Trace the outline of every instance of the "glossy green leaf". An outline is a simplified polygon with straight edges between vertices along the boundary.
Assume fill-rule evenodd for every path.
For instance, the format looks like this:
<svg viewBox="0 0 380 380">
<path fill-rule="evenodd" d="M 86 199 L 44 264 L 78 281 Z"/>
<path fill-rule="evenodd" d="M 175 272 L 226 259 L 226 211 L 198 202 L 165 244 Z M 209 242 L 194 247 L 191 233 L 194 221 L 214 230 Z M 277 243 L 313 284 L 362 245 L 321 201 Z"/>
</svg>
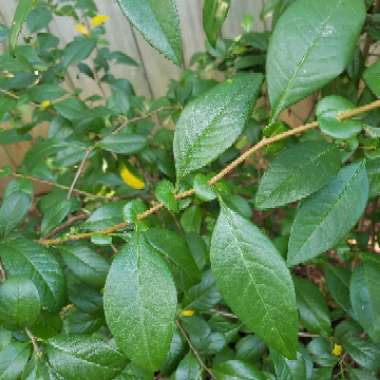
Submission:
<svg viewBox="0 0 380 380">
<path fill-rule="evenodd" d="M 314 1 L 310 0 L 298 0 L 289 6 L 280 18 L 275 27 L 270 44 L 266 63 L 269 98 L 272 108 L 272 119 L 275 119 L 282 110 L 314 92 L 328 83 L 343 72 L 353 55 L 356 44 L 365 19 L 366 13 L 363 0 L 338 0 L 333 3 L 329 0 Z"/>
<path fill-rule="evenodd" d="M 254 335 L 247 335 L 239 340 L 236 345 L 236 359 L 252 362 L 259 361 L 261 357 L 266 350 L 266 346 L 261 339 Z"/>
<path fill-rule="evenodd" d="M 16 237 L 13 239 L 3 241 L 0 246 L 0 256 L 6 272 L 8 276 L 25 276 L 33 281 L 37 288 L 40 296 L 42 308 L 46 309 L 52 312 L 58 312 L 64 303 L 65 289 L 63 269 L 56 258 L 49 250 L 34 242 L 21 237 Z"/>
<path fill-rule="evenodd" d="M 47 356 L 50 364 L 58 374 L 62 376 L 65 380 L 89 379 L 98 380 L 111 380 L 123 370 L 126 364 L 127 360 L 119 351 L 112 346 L 101 339 L 93 337 L 83 336 L 58 336 L 48 340 L 46 348 Z"/>
<path fill-rule="evenodd" d="M 174 0 L 163 0 L 158 3 L 153 0 L 118 0 L 119 5 L 134 27 L 136 27 L 150 44 L 166 57 L 179 66 L 182 62 L 182 46 L 179 19 L 177 13 L 176 5 Z"/>
<path fill-rule="evenodd" d="M 329 291 L 336 303 L 345 311 L 349 311 L 351 307 L 350 302 L 350 294 L 349 290 L 351 273 L 348 269 L 342 267 L 326 264 L 324 267 L 326 283 Z"/>
<path fill-rule="evenodd" d="M 307 372 L 306 363 L 302 354 L 298 352 L 296 359 L 292 360 L 287 359 L 282 356 L 277 352 L 271 349 L 271 358 L 273 362 L 275 368 L 276 378 L 283 380 L 302 380 L 307 379 Z"/>
<path fill-rule="evenodd" d="M 37 0 L 20 0 L 18 3 L 15 14 L 13 19 L 11 28 L 9 32 L 9 45 L 11 50 L 14 50 L 16 48 L 18 37 L 21 31 L 23 23 L 28 15 L 32 10 L 37 3 Z"/>
<path fill-rule="evenodd" d="M 77 243 L 60 247 L 60 252 L 64 262 L 66 265 L 72 272 L 77 277 L 85 283 L 96 288 L 102 288 L 109 270 L 109 265 L 106 259 L 92 249 L 91 247 L 84 243 Z"/>
<path fill-rule="evenodd" d="M 289 272 L 282 258 L 270 241 L 256 226 L 222 204 L 220 214 L 212 236 L 211 249 L 211 267 L 218 286 L 226 302 L 248 328 L 252 330 L 270 346 L 280 351 L 283 355 L 291 358 L 295 356 L 297 348 L 297 340 L 298 322 L 294 286 Z M 244 282 L 244 292 L 241 286 Z"/>
<path fill-rule="evenodd" d="M 374 94 L 378 97 L 380 97 L 380 61 L 377 61 L 377 62 L 368 67 L 363 74 L 363 77 L 367 85 Z"/>
<path fill-rule="evenodd" d="M 145 232 L 144 233 L 144 237 L 146 242 L 151 248 L 155 252 L 163 257 L 167 262 L 171 270 L 177 285 L 179 288 L 185 290 L 200 281 L 201 275 L 199 270 L 188 248 L 185 240 L 179 235 L 172 231 L 158 228 L 152 228 Z"/>
<path fill-rule="evenodd" d="M 319 289 L 312 283 L 308 280 L 298 277 L 294 277 L 294 281 L 296 292 L 298 311 L 299 309 L 300 319 L 302 324 L 310 333 L 323 334 L 327 335 L 331 333 L 331 323 L 330 314 L 326 303 Z"/>
<path fill-rule="evenodd" d="M 104 294 L 104 306 L 107 323 L 119 346 L 135 364 L 147 370 L 155 371 L 162 366 L 169 348 L 172 336 L 177 301 L 175 285 L 170 272 L 162 258 L 156 254 L 144 240 L 142 236 L 135 234 L 127 245 L 120 250 L 113 263 L 107 279 Z"/>
<path fill-rule="evenodd" d="M 203 6 L 203 27 L 206 34 L 208 40 L 212 45 L 216 44 L 217 39 L 228 13 L 230 5 L 230 0 L 205 0 Z"/>
<path fill-rule="evenodd" d="M 202 380 L 203 376 L 202 377 L 203 370 L 197 360 L 190 351 L 181 361 L 178 366 L 176 370 L 174 375 L 173 380 Z"/>
<path fill-rule="evenodd" d="M 24 343 L 12 342 L 0 352 L 0 380 L 14 380 L 18 379 L 24 369 L 30 355 L 31 349 L 30 344 Z"/>
<path fill-rule="evenodd" d="M 378 256 L 374 254 L 366 254 L 363 258 L 363 263 L 355 269 L 352 275 L 350 286 L 350 294 L 351 302 L 355 317 L 364 329 L 375 342 L 380 343 L 380 260 Z"/>
<path fill-rule="evenodd" d="M 368 178 L 364 161 L 354 163 L 345 167 L 324 187 L 303 202 L 299 208 L 292 226 L 289 242 L 288 261 L 289 265 L 294 265 L 310 259 L 335 246 L 350 230 L 355 225 L 362 214 L 366 206 L 368 198 Z"/>
<path fill-rule="evenodd" d="M 263 78 L 261 74 L 240 74 L 229 80 L 217 85 L 197 98 L 186 106 L 179 119 L 176 126 L 174 141 L 174 152 L 177 176 L 181 178 L 213 161 L 222 153 L 231 146 L 241 133 L 251 113 L 254 104 L 259 93 Z"/>
<path fill-rule="evenodd" d="M 16 276 L 8 279 L 0 285 L 0 324 L 9 329 L 14 330 L 20 329 L 34 324 L 39 316 L 41 310 L 40 297 L 36 287 L 32 281 L 25 277 Z"/>
<path fill-rule="evenodd" d="M 33 188 L 31 182 L 25 179 L 15 179 L 9 183 L 5 190 L 3 197 L 3 201 L 0 210 L 0 232 L 4 235 L 8 235 L 24 218 L 31 207 L 33 198 Z"/>
<path fill-rule="evenodd" d="M 280 153 L 271 163 L 261 180 L 256 197 L 256 207 L 260 209 L 272 208 L 282 206 L 302 199 L 318 190 L 323 186 L 334 176 L 338 173 L 341 164 L 341 160 L 339 151 L 334 145 L 316 141 L 309 141 L 291 147 Z"/>
<path fill-rule="evenodd" d="M 251 365 L 250 363 L 238 360 L 230 360 L 219 364 L 212 370 L 217 380 L 265 380 L 268 378 L 258 370 Z"/>
<path fill-rule="evenodd" d="M 135 134 L 127 133 L 120 133 L 116 134 L 112 134 L 107 136 L 100 141 L 99 141 L 98 145 L 102 148 L 108 151 L 117 153 L 122 154 L 133 154 L 138 152 L 142 150 L 147 144 L 147 140 L 145 136 Z"/>
</svg>

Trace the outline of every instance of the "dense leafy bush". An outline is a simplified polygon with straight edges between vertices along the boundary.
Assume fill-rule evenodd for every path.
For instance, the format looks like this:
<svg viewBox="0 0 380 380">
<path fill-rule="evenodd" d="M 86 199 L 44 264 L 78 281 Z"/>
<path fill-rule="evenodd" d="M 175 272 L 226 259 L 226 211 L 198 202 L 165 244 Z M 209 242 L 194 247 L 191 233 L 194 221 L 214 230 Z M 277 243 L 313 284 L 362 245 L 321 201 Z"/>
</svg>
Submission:
<svg viewBox="0 0 380 380">
<path fill-rule="evenodd" d="M 139 96 L 127 78 L 116 78 L 112 73 L 113 65 L 139 65 L 122 51 L 111 51 L 104 36 L 107 17 L 98 14 L 93 0 L 20 0 L 11 28 L 1 25 L 0 35 L 5 48 L 0 58 L 0 110 L 2 123 L 12 126 L 0 132 L 1 145 L 30 140 L 33 128 L 48 124 L 48 136 L 36 140 L 16 173 L 4 166 L 0 174 L 13 177 L 5 190 L 0 211 L 0 379 L 134 380 L 265 379 L 298 380 L 349 379 L 377 379 L 380 366 L 380 259 L 379 255 L 380 135 L 380 62 L 376 62 L 380 25 L 380 2 L 357 0 L 268 0 L 261 17 L 272 17 L 272 32 L 252 33 L 249 18 L 243 20 L 244 33 L 233 40 L 222 39 L 219 33 L 229 9 L 229 0 L 205 0 L 203 14 L 207 51 L 195 55 L 190 69 L 184 69 L 179 81 L 172 81 L 165 97 L 149 101 Z M 181 37 L 174 0 L 118 0 L 121 10 L 152 45 L 180 67 L 182 63 Z M 66 86 L 65 75 L 73 66 L 100 85 L 104 96 L 83 97 L 80 89 Z M 74 17 L 78 36 L 66 46 L 46 29 L 53 17 Z M 311 111 L 296 127 L 283 121 L 287 114 L 299 112 L 293 105 L 310 96 Z M 48 194 L 34 194 L 32 183 L 52 186 Z"/>
</svg>

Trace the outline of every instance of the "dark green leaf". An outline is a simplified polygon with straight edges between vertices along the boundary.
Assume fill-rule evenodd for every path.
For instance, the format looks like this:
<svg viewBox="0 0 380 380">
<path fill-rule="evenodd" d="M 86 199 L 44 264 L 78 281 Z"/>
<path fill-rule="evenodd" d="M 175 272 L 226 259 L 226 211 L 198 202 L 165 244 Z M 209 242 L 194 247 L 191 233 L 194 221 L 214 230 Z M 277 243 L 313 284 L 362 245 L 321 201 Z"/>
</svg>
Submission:
<svg viewBox="0 0 380 380">
<path fill-rule="evenodd" d="M 368 178 L 364 161 L 349 165 L 345 167 L 324 187 L 309 198 L 304 201 L 298 211 L 291 229 L 291 233 L 289 242 L 288 261 L 289 265 L 294 265 L 312 258 L 335 246 L 350 230 L 357 222 L 364 210 L 368 199 Z"/>
<path fill-rule="evenodd" d="M 203 27 L 209 42 L 213 45 L 215 45 L 220 31 L 227 16 L 230 4 L 230 0 L 205 0 L 203 7 Z"/>
<path fill-rule="evenodd" d="M 49 362 L 56 372 L 62 376 L 66 380 L 90 379 L 97 380 L 113 380 L 115 376 L 122 371 L 126 364 L 126 359 L 119 351 L 109 344 L 98 338 L 82 336 L 59 336 L 48 340 L 46 349 Z"/>
<path fill-rule="evenodd" d="M 376 159 L 367 161 L 367 169 L 369 178 L 370 188 L 370 196 L 373 197 L 379 195 L 380 195 L 380 158 Z"/>
<path fill-rule="evenodd" d="M 263 78 L 261 74 L 241 74 L 214 87 L 200 96 L 185 108 L 177 122 L 174 140 L 174 152 L 177 176 L 181 178 L 211 162 L 232 145 L 243 130 L 258 96 Z"/>
<path fill-rule="evenodd" d="M 148 42 L 165 56 L 179 66 L 182 62 L 182 47 L 179 20 L 177 13 L 175 0 L 162 0 L 158 3 L 151 0 L 118 0 L 119 5 L 132 24 L 139 30 Z"/>
<path fill-rule="evenodd" d="M 65 95 L 66 92 L 58 85 L 54 84 L 50 84 L 46 83 L 48 84 L 44 84 L 33 87 L 28 91 L 28 94 L 31 100 L 39 103 L 45 100 L 54 100 L 61 97 Z"/>
<path fill-rule="evenodd" d="M 295 294 L 293 283 L 289 272 L 282 258 L 270 241 L 258 228 L 242 217 L 222 204 L 221 212 L 213 233 L 211 247 L 211 266 L 218 286 L 226 302 L 239 317 L 244 324 L 251 329 L 269 345 L 279 350 L 283 355 L 291 358 L 295 356 L 297 348 L 297 337 L 298 325 Z M 244 292 L 241 286 L 244 282 Z"/>
<path fill-rule="evenodd" d="M 105 205 L 95 210 L 87 220 L 84 226 L 88 229 L 94 231 L 106 228 L 116 224 L 122 223 L 124 221 L 123 216 L 123 207 L 125 206 L 125 202 L 121 201 L 116 201 L 118 202 L 113 202 Z"/>
<path fill-rule="evenodd" d="M 174 375 L 173 380 L 202 380 L 203 376 L 202 377 L 203 370 L 200 366 L 197 360 L 190 351 L 183 359 L 179 364 L 176 370 Z"/>
<path fill-rule="evenodd" d="M 132 154 L 136 153 L 140 151 L 147 145 L 147 141 L 146 137 L 137 134 L 133 134 L 129 133 L 124 133 L 112 134 L 107 136 L 101 140 L 98 144 L 100 147 L 108 151 L 117 153 L 122 154 Z"/>
<path fill-rule="evenodd" d="M 291 147 L 279 154 L 271 163 L 268 169 L 261 180 L 256 197 L 256 207 L 261 209 L 278 207 L 302 199 L 318 190 L 328 182 L 339 170 L 341 164 L 341 160 L 339 151 L 334 145 L 316 141 L 309 141 Z"/>
<path fill-rule="evenodd" d="M 332 296 L 339 306 L 344 310 L 348 312 L 351 308 L 350 301 L 350 297 L 349 288 L 351 273 L 348 269 L 341 267 L 326 264 L 324 268 L 327 287 Z"/>
<path fill-rule="evenodd" d="M 367 68 L 363 74 L 363 77 L 367 85 L 371 90 L 377 97 L 380 97 L 380 60 L 375 63 Z"/>
<path fill-rule="evenodd" d="M 200 199 L 204 201 L 210 201 L 215 199 L 216 195 L 212 188 L 208 183 L 210 176 L 208 176 L 204 175 L 200 173 L 195 176 L 194 181 L 194 188 L 196 196 Z"/>
<path fill-rule="evenodd" d="M 48 8 L 43 6 L 39 6 L 31 11 L 26 20 L 29 31 L 32 33 L 39 31 L 40 29 L 47 28 L 49 23 L 52 19 L 53 18 L 52 13 Z"/>
<path fill-rule="evenodd" d="M 272 119 L 276 118 L 283 109 L 293 104 L 322 87 L 343 72 L 353 55 L 357 40 L 365 19 L 365 8 L 362 0 L 337 0 L 332 4 L 330 0 L 313 1 L 309 0 L 298 0 L 288 7 L 277 23 L 272 36 L 267 57 L 267 73 L 268 89 L 272 110 Z M 288 49 L 289 45 L 295 48 Z"/>
<path fill-rule="evenodd" d="M 372 372 L 362 369 L 351 368 L 349 371 L 350 379 L 351 380 L 376 380 L 377 378 Z"/>
<path fill-rule="evenodd" d="M 307 372 L 306 363 L 302 354 L 298 352 L 296 360 L 290 360 L 283 357 L 276 351 L 272 350 L 271 353 L 271 358 L 273 362 L 275 368 L 275 372 L 277 376 L 276 378 L 280 380 L 302 380 L 307 379 Z"/>
<path fill-rule="evenodd" d="M 12 342 L 0 352 L 0 380 L 14 380 L 18 379 L 24 369 L 30 355 L 31 350 L 29 344 Z"/>
<path fill-rule="evenodd" d="M 69 44 L 65 47 L 62 63 L 65 69 L 66 68 L 71 65 L 75 65 L 89 57 L 89 56 L 96 47 L 96 40 L 92 38 L 84 37 L 75 37 L 75 39 Z"/>
<path fill-rule="evenodd" d="M 215 375 L 217 380 L 265 380 L 268 378 L 250 364 L 250 363 L 238 360 L 231 360 L 218 364 L 213 370 L 214 375 Z"/>
<path fill-rule="evenodd" d="M 131 239 L 127 246 L 120 250 L 113 263 L 107 279 L 104 294 L 104 306 L 107 323 L 119 346 L 135 364 L 145 369 L 154 371 L 160 368 L 164 361 L 170 346 L 177 303 L 175 285 L 169 270 L 164 262 L 139 235 L 135 234 Z"/>
<path fill-rule="evenodd" d="M 59 263 L 53 254 L 45 248 L 40 245 L 22 237 L 15 237 L 14 239 L 3 241 L 0 246 L 0 257 L 3 263 L 6 273 L 10 276 L 25 276 L 31 279 L 37 287 L 40 297 L 42 307 L 52 312 L 58 312 L 63 305 L 65 292 L 64 278 L 63 271 Z"/>
<path fill-rule="evenodd" d="M 319 337 L 312 340 L 307 346 L 307 348 L 313 359 L 318 365 L 325 367 L 334 367 L 337 362 L 340 359 L 336 356 L 331 354 L 333 348 L 333 344 L 326 339 L 321 337 Z"/>
<path fill-rule="evenodd" d="M 158 201 L 164 204 L 164 205 L 169 211 L 176 212 L 178 211 L 178 203 L 175 197 L 175 188 L 173 184 L 169 181 L 167 180 L 161 180 L 157 185 L 155 191 L 155 195 Z"/>
<path fill-rule="evenodd" d="M 72 203 L 70 200 L 64 199 L 57 204 L 50 208 L 45 211 L 43 217 L 41 224 L 41 235 L 43 236 L 47 234 L 61 223 L 69 213 L 71 209 Z"/>
</svg>

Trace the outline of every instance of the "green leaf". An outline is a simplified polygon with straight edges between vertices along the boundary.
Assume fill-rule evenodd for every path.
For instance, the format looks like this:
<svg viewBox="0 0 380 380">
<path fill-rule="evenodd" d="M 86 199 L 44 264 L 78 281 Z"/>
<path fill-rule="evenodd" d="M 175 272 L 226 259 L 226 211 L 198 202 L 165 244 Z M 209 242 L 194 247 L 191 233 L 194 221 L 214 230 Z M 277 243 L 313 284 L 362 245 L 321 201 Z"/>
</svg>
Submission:
<svg viewBox="0 0 380 380">
<path fill-rule="evenodd" d="M 173 380 L 202 380 L 203 376 L 202 377 L 203 370 L 200 366 L 197 360 L 190 351 L 181 361 L 178 366 L 176 370 L 174 375 Z"/>
<path fill-rule="evenodd" d="M 252 335 L 247 335 L 239 340 L 236 345 L 236 359 L 242 360 L 244 361 L 255 362 L 259 361 L 266 350 L 266 347 L 262 340 L 256 336 Z"/>
<path fill-rule="evenodd" d="M 114 260 L 107 278 L 104 294 L 104 307 L 107 324 L 114 336 L 119 346 L 135 364 L 147 370 L 155 371 L 160 368 L 164 361 L 170 346 L 177 303 L 175 285 L 169 270 L 163 260 L 151 248 L 144 240 L 142 236 L 135 233 L 126 247 L 122 248 Z"/>
<path fill-rule="evenodd" d="M 308 351 L 312 356 L 313 360 L 319 365 L 323 367 L 334 367 L 339 359 L 337 356 L 330 354 L 333 348 L 333 344 L 325 338 L 319 337 L 313 339 L 307 346 Z"/>
<path fill-rule="evenodd" d="M 116 224 L 122 223 L 124 221 L 123 216 L 123 208 L 126 202 L 122 201 L 116 201 L 118 202 L 113 202 L 105 205 L 95 210 L 87 220 L 84 225 L 85 228 L 94 231 L 106 228 Z"/>
<path fill-rule="evenodd" d="M 253 224 L 222 204 L 220 214 L 212 236 L 211 249 L 211 267 L 218 286 L 226 302 L 248 328 L 252 330 L 270 346 L 276 348 L 285 356 L 293 359 L 297 350 L 297 342 L 298 322 L 294 286 L 289 272 L 282 258 L 268 238 Z M 244 284 L 244 289 L 242 292 L 242 284 Z"/>
<path fill-rule="evenodd" d="M 25 343 L 20 343 L 12 342 L 5 348 L 0 352 L 0 380 L 13 380 L 18 379 L 24 369 L 30 355 L 30 345 Z"/>
<path fill-rule="evenodd" d="M 174 0 L 162 0 L 158 3 L 152 0 L 118 0 L 119 5 L 132 24 L 137 28 L 149 43 L 166 57 L 179 66 L 182 62 L 182 48 L 181 35 L 176 5 Z"/>
<path fill-rule="evenodd" d="M 15 14 L 13 19 L 11 28 L 9 32 L 9 46 L 12 51 L 16 48 L 18 37 L 20 33 L 23 24 L 25 20 L 28 15 L 32 10 L 36 4 L 38 0 L 20 0 L 18 3 Z"/>
<path fill-rule="evenodd" d="M 58 336 L 48 340 L 46 350 L 49 362 L 56 372 L 66 380 L 88 379 L 99 380 L 111 380 L 121 372 L 125 366 L 127 361 L 125 357 L 115 348 L 101 339 L 93 337 L 79 336 Z"/>
<path fill-rule="evenodd" d="M 59 203 L 48 209 L 44 211 L 43 218 L 41 224 L 41 235 L 44 236 L 47 234 L 60 224 L 70 212 L 72 204 L 71 200 L 63 199 Z"/>
<path fill-rule="evenodd" d="M 32 184 L 29 180 L 23 179 L 14 179 L 6 187 L 3 197 L 3 202 L 0 209 L 0 234 L 7 235 L 24 219 L 32 204 L 33 196 L 33 189 Z"/>
<path fill-rule="evenodd" d="M 49 369 L 48 365 L 43 359 L 39 358 L 34 355 L 34 356 L 27 364 L 22 374 L 21 380 L 55 380 L 55 378 L 49 377 Z"/>
<path fill-rule="evenodd" d="M 375 196 L 380 195 L 380 158 L 376 159 L 367 161 L 367 169 L 369 178 L 370 188 L 370 197 L 374 197 Z"/>
<path fill-rule="evenodd" d="M 280 153 L 271 163 L 268 169 L 261 180 L 256 197 L 256 207 L 260 209 L 273 208 L 285 205 L 302 199 L 318 190 L 323 186 L 334 176 L 339 172 L 341 161 L 339 150 L 333 145 L 318 141 L 308 141 L 294 146 L 293 146 Z"/>
<path fill-rule="evenodd" d="M 380 262 L 380 258 L 373 254 L 364 255 L 362 264 L 353 271 L 350 286 L 350 297 L 355 317 L 367 333 L 368 333 L 372 340 L 378 343 L 380 342 Z"/>
<path fill-rule="evenodd" d="M 353 55 L 359 35 L 365 20 L 366 12 L 363 0 L 337 0 L 332 4 L 330 0 L 313 1 L 309 0 L 298 0 L 288 7 L 280 18 L 275 27 L 269 47 L 266 65 L 269 97 L 272 108 L 272 120 L 274 120 L 282 110 L 314 92 L 328 83 L 344 71 Z"/>
<path fill-rule="evenodd" d="M 41 310 L 40 297 L 36 287 L 32 281 L 25 277 L 16 276 L 8 279 L 0 285 L 0 323 L 5 327 L 11 330 L 17 330 L 34 324 L 38 318 Z"/>
<path fill-rule="evenodd" d="M 50 251 L 38 244 L 19 236 L 12 239 L 4 241 L 0 244 L 0 256 L 6 272 L 8 276 L 25 276 L 31 279 L 37 287 L 41 301 L 41 306 L 52 312 L 58 312 L 63 305 L 65 297 L 65 289 L 63 269 L 55 257 Z"/>
<path fill-rule="evenodd" d="M 217 380 L 265 380 L 268 378 L 250 364 L 250 363 L 238 360 L 231 360 L 218 364 L 213 370 L 214 375 L 215 375 Z"/>
<path fill-rule="evenodd" d="M 100 141 L 99 141 L 98 145 L 102 148 L 108 151 L 121 154 L 133 154 L 138 152 L 142 150 L 147 145 L 147 141 L 146 137 L 137 134 L 133 134 L 129 133 L 124 133 L 112 134 L 107 136 Z"/>
<path fill-rule="evenodd" d="M 205 0 L 203 7 L 203 27 L 206 34 L 207 38 L 211 45 L 215 46 L 218 36 L 229 11 L 230 4 L 230 0 Z"/>
<path fill-rule="evenodd" d="M 45 100 L 49 100 L 51 101 L 61 97 L 65 95 L 66 94 L 65 90 L 60 87 L 59 85 L 55 84 L 45 83 L 47 84 L 43 84 L 36 86 L 35 86 L 30 89 L 29 89 L 27 93 L 31 100 L 39 103 Z"/>
<path fill-rule="evenodd" d="M 217 85 L 197 98 L 186 106 L 179 119 L 176 126 L 174 141 L 174 152 L 177 176 L 181 178 L 213 161 L 222 153 L 231 146 L 241 133 L 251 113 L 260 89 L 263 78 L 262 74 L 240 74 L 229 80 Z"/>
<path fill-rule="evenodd" d="M 377 62 L 373 64 L 364 71 L 363 76 L 365 82 L 372 92 L 378 97 L 380 97 L 380 61 L 377 61 Z"/>
<path fill-rule="evenodd" d="M 127 365 L 127 367 L 123 370 L 124 371 L 118 375 L 114 380 L 154 380 L 153 376 L 151 373 L 147 372 L 131 363 Z"/>
<path fill-rule="evenodd" d="M 277 352 L 271 349 L 271 358 L 273 362 L 275 368 L 275 372 L 277 376 L 276 378 L 282 380 L 302 380 L 307 379 L 307 372 L 306 363 L 304 359 L 302 354 L 298 352 L 296 360 L 290 360 L 283 357 Z"/>
<path fill-rule="evenodd" d="M 200 173 L 195 176 L 193 185 L 194 187 L 195 193 L 198 198 L 204 201 L 210 201 L 215 199 L 216 198 L 216 194 L 212 188 L 208 183 L 209 180 L 211 176 L 207 176 Z"/>
<path fill-rule="evenodd" d="M 173 184 L 169 181 L 167 180 L 161 180 L 157 185 L 155 191 L 155 195 L 158 201 L 164 204 L 164 205 L 169 211 L 176 212 L 178 211 L 178 202 L 175 197 L 175 188 Z"/>
<path fill-rule="evenodd" d="M 352 368 L 349 370 L 350 380 L 376 380 L 377 378 L 374 374 L 369 371 L 362 369 Z"/>
<path fill-rule="evenodd" d="M 64 54 L 62 60 L 62 64 L 65 69 L 69 67 L 70 65 L 74 65 L 79 63 L 89 57 L 90 54 L 92 53 L 96 46 L 96 40 L 92 38 L 84 37 L 75 37 L 73 41 L 66 46 L 64 50 Z"/>
<path fill-rule="evenodd" d="M 366 206 L 368 198 L 368 178 L 365 166 L 365 161 L 360 161 L 352 164 L 341 169 L 337 176 L 331 180 L 328 184 L 303 202 L 299 208 L 292 226 L 289 242 L 288 259 L 289 265 L 295 265 L 315 257 L 336 245 L 351 229 L 357 222 L 361 216 Z"/>
<path fill-rule="evenodd" d="M 52 13 L 47 7 L 43 6 L 39 6 L 31 11 L 28 16 L 26 21 L 27 23 L 28 28 L 31 33 L 34 33 L 40 30 L 40 29 L 47 28 L 49 24 L 52 19 L 53 18 Z"/>
<path fill-rule="evenodd" d="M 329 291 L 335 301 L 343 310 L 347 312 L 351 309 L 349 288 L 351 273 L 348 269 L 341 267 L 326 264 L 324 267 L 326 283 Z"/>
<path fill-rule="evenodd" d="M 319 127 L 324 134 L 337 139 L 348 139 L 358 134 L 362 129 L 362 122 L 353 119 L 342 121 L 337 120 L 337 116 L 341 113 L 350 110 L 354 108 L 354 104 L 342 97 L 338 96 L 329 96 L 324 98 L 318 103 L 316 112 L 319 124 Z"/>
<path fill-rule="evenodd" d="M 327 335 L 331 333 L 331 321 L 328 307 L 319 289 L 312 283 L 308 280 L 298 277 L 294 277 L 294 281 L 297 299 L 297 304 L 300 315 L 301 323 L 309 332 L 318 334 Z"/>
<path fill-rule="evenodd" d="M 105 280 L 109 270 L 109 265 L 106 259 L 92 249 L 86 243 L 76 243 L 68 245 L 60 247 L 60 252 L 64 262 L 74 275 L 87 284 L 96 288 L 100 288 L 104 286 Z"/>
<path fill-rule="evenodd" d="M 200 281 L 201 276 L 198 268 L 188 248 L 185 240 L 178 234 L 168 230 L 157 228 L 152 228 L 144 233 L 145 240 L 152 250 L 163 257 L 167 261 L 168 265 L 171 270 L 177 285 L 181 289 L 185 290 Z"/>
</svg>

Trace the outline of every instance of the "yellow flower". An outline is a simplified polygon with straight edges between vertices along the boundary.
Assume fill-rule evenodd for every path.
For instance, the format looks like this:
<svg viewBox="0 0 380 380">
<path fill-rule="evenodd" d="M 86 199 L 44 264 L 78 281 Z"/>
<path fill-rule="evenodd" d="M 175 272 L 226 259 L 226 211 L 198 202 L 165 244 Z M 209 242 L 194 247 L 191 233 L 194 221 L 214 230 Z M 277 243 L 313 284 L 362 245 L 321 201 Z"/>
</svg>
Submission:
<svg viewBox="0 0 380 380">
<path fill-rule="evenodd" d="M 82 23 L 79 23 L 75 25 L 75 28 L 76 32 L 77 32 L 83 35 L 89 35 L 90 32 L 89 31 L 87 27 Z"/>
<path fill-rule="evenodd" d="M 130 171 L 125 164 L 121 164 L 120 169 L 120 175 L 125 184 L 126 184 L 134 189 L 139 190 L 140 190 L 144 189 L 145 185 L 143 181 Z"/>
<path fill-rule="evenodd" d="M 194 314 L 195 313 L 194 310 L 188 309 L 184 310 L 181 311 L 181 316 L 184 317 L 192 317 Z"/>
<path fill-rule="evenodd" d="M 40 106 L 42 109 L 46 109 L 51 105 L 51 101 L 49 100 L 43 100 L 40 105 Z"/>
<path fill-rule="evenodd" d="M 96 27 L 102 25 L 109 20 L 109 16 L 103 15 L 98 15 L 91 18 L 90 23 L 92 27 Z"/>
<path fill-rule="evenodd" d="M 333 348 L 331 352 L 333 355 L 338 357 L 342 355 L 343 351 L 343 347 L 340 345 L 335 343 Z"/>
</svg>

